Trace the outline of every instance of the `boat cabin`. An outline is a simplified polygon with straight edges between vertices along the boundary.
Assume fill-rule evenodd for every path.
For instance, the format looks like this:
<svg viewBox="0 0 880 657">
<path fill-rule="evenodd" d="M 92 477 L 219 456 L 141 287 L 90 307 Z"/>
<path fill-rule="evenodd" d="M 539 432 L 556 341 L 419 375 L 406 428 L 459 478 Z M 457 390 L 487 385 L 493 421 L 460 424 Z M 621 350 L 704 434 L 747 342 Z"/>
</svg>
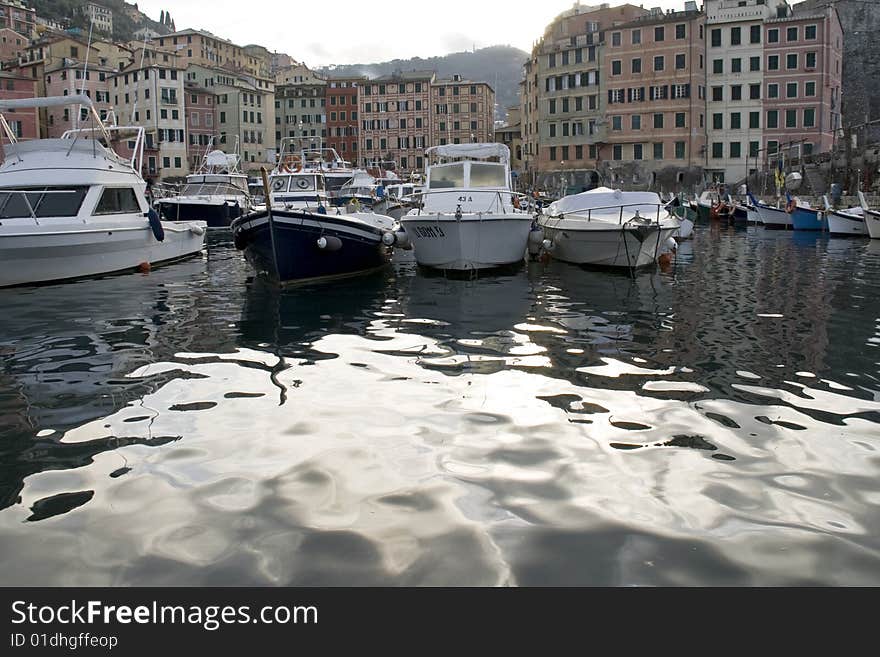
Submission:
<svg viewBox="0 0 880 657">
<path fill-rule="evenodd" d="M 502 144 L 487 144 L 462 144 L 433 147 L 426 151 L 430 161 L 432 156 L 438 159 L 437 163 L 428 165 L 426 187 L 422 194 L 425 212 L 466 212 L 488 213 L 509 212 L 513 210 L 511 194 L 502 194 L 513 190 L 509 165 L 509 149 Z"/>
</svg>

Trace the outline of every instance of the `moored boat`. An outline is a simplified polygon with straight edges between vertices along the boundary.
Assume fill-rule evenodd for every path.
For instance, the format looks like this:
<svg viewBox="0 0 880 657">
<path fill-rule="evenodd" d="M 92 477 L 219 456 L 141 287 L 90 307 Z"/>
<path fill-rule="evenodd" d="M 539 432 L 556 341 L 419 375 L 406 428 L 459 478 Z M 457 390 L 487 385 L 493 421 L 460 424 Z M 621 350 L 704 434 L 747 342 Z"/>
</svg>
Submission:
<svg viewBox="0 0 880 657">
<path fill-rule="evenodd" d="M 776 207 L 760 202 L 750 192 L 748 196 L 754 207 L 760 222 L 767 229 L 789 229 L 793 228 L 791 215 L 782 208 Z"/>
<path fill-rule="evenodd" d="M 827 229 L 824 213 L 803 203 L 798 199 L 788 197 L 788 201 L 786 207 L 786 212 L 791 215 L 792 225 L 795 230 L 804 231 L 823 231 Z"/>
<path fill-rule="evenodd" d="M 144 128 L 105 126 L 88 97 L 83 95 L 68 96 L 0 101 L 0 112 L 22 109 L 73 106 L 87 110 L 90 127 L 67 131 L 60 137 L 19 142 L 0 113 L 0 121 L 8 143 L 4 144 L 5 160 L 0 167 L 0 286 L 39 283 L 141 269 L 199 253 L 204 247 L 206 222 L 163 223 L 149 206 L 145 194 L 146 184 L 140 174 L 143 158 Z M 113 142 L 133 140 L 131 157 L 121 157 L 113 148 Z"/>
<path fill-rule="evenodd" d="M 858 196 L 863 213 L 867 231 L 870 238 L 875 239 L 880 239 L 880 211 L 874 210 L 870 208 L 862 191 L 858 191 Z"/>
<path fill-rule="evenodd" d="M 832 208 L 827 196 L 823 196 L 823 201 L 826 208 L 825 215 L 828 226 L 828 230 L 829 234 L 837 236 L 868 236 L 863 210 L 859 208 L 840 209 L 836 210 Z"/>
<path fill-rule="evenodd" d="M 545 248 L 553 258 L 576 264 L 600 266 L 637 268 L 655 263 L 669 240 L 680 227 L 680 223 L 661 201 L 657 194 L 650 192 L 625 192 L 602 187 L 564 198 L 552 204 L 538 222 L 543 229 Z"/>
<path fill-rule="evenodd" d="M 421 207 L 411 210 L 399 220 L 413 249 L 416 261 L 422 266 L 451 271 L 473 271 L 508 265 L 524 261 L 533 220 L 531 214 L 522 206 L 521 196 L 512 191 L 509 148 L 498 143 L 440 145 L 426 150 L 426 157 L 437 161 L 428 166 L 426 188 L 419 196 Z"/>
</svg>

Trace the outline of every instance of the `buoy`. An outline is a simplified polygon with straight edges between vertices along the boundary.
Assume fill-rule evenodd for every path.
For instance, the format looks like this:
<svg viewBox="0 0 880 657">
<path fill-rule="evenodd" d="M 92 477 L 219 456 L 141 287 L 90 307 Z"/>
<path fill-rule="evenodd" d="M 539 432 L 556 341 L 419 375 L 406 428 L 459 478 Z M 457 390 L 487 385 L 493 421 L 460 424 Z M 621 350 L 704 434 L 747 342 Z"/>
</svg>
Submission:
<svg viewBox="0 0 880 657">
<path fill-rule="evenodd" d="M 342 242 L 338 237 L 332 236 L 322 236 L 317 241 L 317 247 L 323 251 L 332 252 L 337 251 L 342 248 Z"/>
<path fill-rule="evenodd" d="M 664 244 L 665 249 L 673 253 L 677 251 L 677 243 L 673 237 L 669 237 Z"/>
<path fill-rule="evenodd" d="M 382 234 L 382 242 L 385 246 L 390 247 L 395 245 L 396 239 L 394 232 L 387 231 Z"/>
<path fill-rule="evenodd" d="M 138 272 L 143 273 L 149 273 L 151 270 L 151 264 L 148 262 L 141 262 L 137 267 Z"/>
<path fill-rule="evenodd" d="M 554 242 L 549 239 L 544 239 L 541 244 L 543 249 L 548 252 L 552 252 L 554 250 L 555 246 Z"/>
<path fill-rule="evenodd" d="M 190 227 L 190 231 L 195 235 L 201 236 L 205 233 L 205 229 L 202 227 L 198 225 L 193 225 L 191 226 Z"/>
<path fill-rule="evenodd" d="M 165 236 L 163 227 L 160 220 L 159 216 L 154 209 L 151 208 L 148 213 L 149 224 L 155 238 L 160 242 L 164 241 Z"/>
</svg>

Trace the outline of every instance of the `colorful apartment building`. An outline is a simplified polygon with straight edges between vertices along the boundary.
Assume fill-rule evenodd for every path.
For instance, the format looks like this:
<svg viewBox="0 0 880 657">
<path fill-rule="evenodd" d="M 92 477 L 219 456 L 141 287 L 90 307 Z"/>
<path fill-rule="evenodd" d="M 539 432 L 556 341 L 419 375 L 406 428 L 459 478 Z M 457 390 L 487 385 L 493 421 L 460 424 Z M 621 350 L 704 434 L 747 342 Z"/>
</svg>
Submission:
<svg viewBox="0 0 880 657">
<path fill-rule="evenodd" d="M 495 92 L 489 84 L 462 79 L 461 75 L 455 75 L 450 79 L 435 79 L 431 84 L 431 99 L 430 104 L 432 113 L 430 145 L 438 145 L 464 143 L 482 143 L 494 141 L 494 116 Z"/>
<path fill-rule="evenodd" d="M 89 2 L 82 6 L 81 10 L 89 19 L 95 30 L 102 32 L 108 35 L 112 34 L 113 28 L 113 11 L 109 8 L 96 3 Z"/>
<path fill-rule="evenodd" d="M 764 122 L 763 141 L 755 168 L 760 168 L 766 163 L 775 159 L 780 151 L 788 158 L 831 150 L 835 141 L 835 133 L 841 126 L 842 43 L 843 33 L 837 12 L 832 6 L 812 10 L 794 11 L 783 17 L 769 19 L 764 26 Z"/>
<path fill-rule="evenodd" d="M 187 157 L 191 171 L 196 171 L 202 164 L 205 154 L 209 149 L 220 148 L 217 119 L 217 107 L 216 98 L 213 92 L 198 86 L 194 83 L 185 81 L 184 88 L 184 112 L 187 136 Z"/>
<path fill-rule="evenodd" d="M 360 165 L 371 169 L 381 165 L 386 168 L 396 168 L 399 172 L 420 171 L 424 168 L 424 152 L 431 144 L 433 112 L 436 113 L 439 128 L 440 116 L 446 116 L 446 112 L 432 106 L 432 84 L 435 78 L 434 71 L 412 71 L 378 77 L 360 87 L 358 111 L 361 125 L 360 146 Z"/>
<path fill-rule="evenodd" d="M 0 28 L 8 28 L 13 30 L 30 38 L 34 37 L 36 33 L 36 13 L 34 9 L 27 6 L 25 3 L 18 0 L 2 0 L 0 3 Z"/>
<path fill-rule="evenodd" d="M 358 90 L 366 82 L 366 78 L 360 77 L 337 77 L 331 76 L 327 78 L 326 93 L 327 137 L 326 142 L 328 146 L 336 150 L 343 159 L 353 162 L 358 162 L 359 121 L 358 114 Z"/>
<path fill-rule="evenodd" d="M 669 190 L 689 188 L 702 180 L 705 142 L 705 117 L 704 14 L 696 9 L 679 12 L 653 12 L 636 20 L 606 29 L 602 71 L 606 88 L 605 142 L 600 149 L 600 171 L 610 183 L 656 186 Z M 563 121 L 559 124 L 550 124 L 551 131 L 565 138 L 583 129 L 576 123 Z M 560 158 L 570 160 L 572 147 L 562 146 Z"/>
<path fill-rule="evenodd" d="M 221 68 L 238 72 L 247 72 L 261 81 L 259 88 L 263 88 L 262 83 L 269 78 L 268 62 L 263 57 L 229 41 L 202 30 L 185 29 L 154 39 L 151 44 L 160 49 L 176 53 L 180 60 L 178 64 L 185 67 L 194 64 L 210 68 Z"/>
<path fill-rule="evenodd" d="M 102 119 L 106 119 L 113 105 L 110 92 L 112 77 L 118 72 L 107 66 L 93 66 L 86 68 L 79 62 L 71 59 L 67 59 L 46 70 L 44 82 L 47 96 L 68 96 L 82 93 L 91 98 Z M 58 138 L 66 131 L 81 126 L 81 120 L 85 116 L 77 116 L 75 107 L 51 107 L 46 109 L 44 136 L 51 138 Z"/>
<path fill-rule="evenodd" d="M 607 3 L 595 7 L 577 5 L 561 14 L 547 27 L 543 36 L 535 45 L 529 59 L 525 64 L 521 100 L 523 155 L 525 174 L 531 184 L 540 184 L 539 180 L 545 172 L 573 170 L 595 171 L 599 161 L 601 145 L 607 141 L 608 127 L 605 121 L 607 91 L 602 57 L 612 28 L 649 14 L 648 10 L 629 4 L 611 8 Z M 598 174 L 589 173 L 582 186 L 598 181 Z"/>
<path fill-rule="evenodd" d="M 39 115 L 36 108 L 3 111 L 4 116 L 11 129 L 19 140 L 36 139 L 40 137 L 39 128 Z M 32 78 L 19 75 L 5 71 L 0 71 L 0 100 L 11 100 L 27 98 L 35 97 L 37 84 Z"/>
<path fill-rule="evenodd" d="M 25 52 L 29 42 L 28 37 L 9 28 L 2 28 L 0 31 L 0 62 L 4 63 L 13 61 L 15 66 Z"/>
<path fill-rule="evenodd" d="M 326 94 L 327 90 L 327 81 L 302 65 L 297 65 L 276 73 L 275 110 L 275 124 L 276 150 L 280 150 L 282 141 L 286 139 L 285 150 L 295 152 L 305 148 L 321 148 L 327 136 Z"/>
<path fill-rule="evenodd" d="M 178 68 L 169 68 L 152 65 L 133 64 L 124 70 L 115 74 L 111 79 L 110 93 L 119 124 L 145 127 L 146 144 L 143 173 L 144 178 L 152 181 L 174 179 L 180 180 L 190 172 L 187 157 L 186 123 L 184 117 L 184 85 L 185 71 Z"/>
</svg>

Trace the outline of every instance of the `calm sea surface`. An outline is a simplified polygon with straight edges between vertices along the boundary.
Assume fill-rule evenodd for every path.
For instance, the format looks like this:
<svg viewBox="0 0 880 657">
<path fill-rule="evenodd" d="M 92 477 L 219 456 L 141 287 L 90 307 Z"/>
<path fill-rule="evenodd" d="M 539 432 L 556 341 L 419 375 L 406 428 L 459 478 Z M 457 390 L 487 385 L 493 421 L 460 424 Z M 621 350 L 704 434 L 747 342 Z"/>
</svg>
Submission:
<svg viewBox="0 0 880 657">
<path fill-rule="evenodd" d="M 43 287 L 0 290 L 0 585 L 880 585 L 880 242 L 698 227 L 694 241 L 683 245 L 673 268 L 630 277 L 555 263 L 531 263 L 514 273 L 467 281 L 424 275 L 405 253 L 380 275 L 278 292 L 255 280 L 227 233 L 210 233 L 207 255 L 151 272 Z"/>
</svg>

